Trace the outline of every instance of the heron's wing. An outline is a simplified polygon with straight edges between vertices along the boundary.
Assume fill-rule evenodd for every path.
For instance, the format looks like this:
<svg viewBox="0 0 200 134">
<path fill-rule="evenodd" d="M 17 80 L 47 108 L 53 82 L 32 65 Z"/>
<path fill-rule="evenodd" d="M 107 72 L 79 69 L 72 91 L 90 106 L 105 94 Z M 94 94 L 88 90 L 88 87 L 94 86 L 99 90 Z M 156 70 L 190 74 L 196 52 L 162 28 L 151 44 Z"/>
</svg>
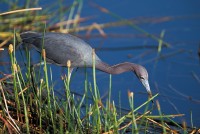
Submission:
<svg viewBox="0 0 200 134">
<path fill-rule="evenodd" d="M 29 46 L 30 45 L 34 47 L 37 51 L 42 52 L 40 51 L 44 48 L 46 51 L 46 56 L 48 60 L 48 62 L 52 63 L 56 63 L 58 65 L 62 66 L 66 66 L 67 61 L 69 60 L 71 61 L 73 66 L 78 66 L 78 64 L 82 61 L 82 57 L 83 57 L 79 50 L 77 48 L 74 41 L 76 41 L 75 39 L 70 37 L 66 34 L 52 33 L 46 33 L 44 37 L 42 33 L 32 32 L 25 32 L 19 35 L 21 37 L 23 42 Z"/>
<path fill-rule="evenodd" d="M 41 52 L 41 48 L 40 45 L 41 47 L 40 43 L 41 44 L 43 40 L 43 37 L 41 33 L 38 33 L 29 31 L 27 32 L 21 33 L 20 36 L 22 40 L 23 43 L 22 44 L 26 47 L 31 48 L 29 47 L 34 47 L 37 51 Z"/>
<path fill-rule="evenodd" d="M 69 42 L 65 42 L 67 41 L 63 38 L 56 37 L 58 38 L 46 36 L 45 39 L 44 47 L 46 51 L 46 54 L 47 58 L 53 60 L 55 64 L 56 63 L 62 66 L 66 66 L 67 61 L 70 60 L 72 64 L 72 66 L 78 66 L 79 63 L 82 62 L 82 54 L 78 51 L 74 45 Z"/>
</svg>

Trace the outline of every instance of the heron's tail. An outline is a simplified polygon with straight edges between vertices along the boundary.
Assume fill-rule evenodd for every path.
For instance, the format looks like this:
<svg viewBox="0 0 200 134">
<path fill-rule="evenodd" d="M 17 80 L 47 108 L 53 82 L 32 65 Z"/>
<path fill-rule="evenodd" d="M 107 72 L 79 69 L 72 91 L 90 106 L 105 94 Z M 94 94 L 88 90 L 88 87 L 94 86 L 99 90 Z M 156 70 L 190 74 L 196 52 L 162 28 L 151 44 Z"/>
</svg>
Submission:
<svg viewBox="0 0 200 134">
<path fill-rule="evenodd" d="M 37 38 L 41 37 L 41 33 L 30 31 L 26 31 L 28 32 L 24 32 L 20 34 L 20 39 L 21 37 L 22 42 L 30 44 L 32 44 L 35 39 L 36 38 Z"/>
</svg>

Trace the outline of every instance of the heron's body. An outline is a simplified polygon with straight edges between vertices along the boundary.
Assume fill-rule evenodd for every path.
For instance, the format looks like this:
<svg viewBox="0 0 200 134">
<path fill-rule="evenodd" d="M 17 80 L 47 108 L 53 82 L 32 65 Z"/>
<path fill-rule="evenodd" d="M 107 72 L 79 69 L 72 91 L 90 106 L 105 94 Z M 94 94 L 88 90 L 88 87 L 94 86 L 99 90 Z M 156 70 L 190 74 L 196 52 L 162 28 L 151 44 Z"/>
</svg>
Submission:
<svg viewBox="0 0 200 134">
<path fill-rule="evenodd" d="M 41 52 L 43 46 L 44 50 L 45 48 L 47 60 L 51 63 L 58 64 L 56 65 L 62 66 L 66 66 L 67 61 L 70 60 L 72 64 L 71 63 L 72 67 L 83 67 L 87 66 L 88 67 L 92 67 L 92 49 L 90 45 L 89 45 L 84 41 L 74 36 L 69 34 L 53 33 L 46 33 L 44 37 L 42 33 L 30 32 L 25 32 L 20 35 L 23 41 L 26 45 L 30 45 L 34 47 L 37 51 Z M 97 64 L 100 60 L 98 56 L 95 57 Z M 44 44 L 43 42 L 44 39 Z"/>
<path fill-rule="evenodd" d="M 44 35 L 41 33 L 34 32 L 28 31 L 30 32 L 25 32 L 20 34 L 21 39 L 23 43 L 24 44 L 28 46 L 33 46 L 37 51 L 41 52 L 44 47 L 46 54 L 47 62 L 59 65 L 60 66 L 65 66 L 67 65 L 67 61 L 70 60 L 71 62 L 71 69 L 72 71 L 74 67 L 92 67 L 93 60 L 92 57 L 92 47 L 84 41 L 83 40 L 79 38 L 69 34 L 55 33 L 45 33 Z M 114 74 L 119 74 L 127 71 L 131 71 L 135 73 L 138 78 L 142 83 L 145 87 L 149 95 L 151 96 L 151 92 L 148 81 L 148 74 L 146 70 L 143 66 L 133 63 L 127 62 L 121 63 L 116 65 L 110 66 L 102 61 L 100 59 L 96 54 L 95 56 L 95 63 L 96 69 L 100 70 L 107 73 Z"/>
</svg>

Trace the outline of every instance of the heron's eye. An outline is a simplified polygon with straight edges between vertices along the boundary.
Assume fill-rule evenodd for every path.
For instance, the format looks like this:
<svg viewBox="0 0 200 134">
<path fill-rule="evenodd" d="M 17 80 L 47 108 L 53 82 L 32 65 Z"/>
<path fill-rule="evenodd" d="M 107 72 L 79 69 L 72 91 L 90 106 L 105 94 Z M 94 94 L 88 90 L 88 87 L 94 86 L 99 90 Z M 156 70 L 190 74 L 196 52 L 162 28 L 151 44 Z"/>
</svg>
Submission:
<svg viewBox="0 0 200 134">
<path fill-rule="evenodd" d="M 143 80 L 146 79 L 142 76 L 138 77 Z"/>
</svg>

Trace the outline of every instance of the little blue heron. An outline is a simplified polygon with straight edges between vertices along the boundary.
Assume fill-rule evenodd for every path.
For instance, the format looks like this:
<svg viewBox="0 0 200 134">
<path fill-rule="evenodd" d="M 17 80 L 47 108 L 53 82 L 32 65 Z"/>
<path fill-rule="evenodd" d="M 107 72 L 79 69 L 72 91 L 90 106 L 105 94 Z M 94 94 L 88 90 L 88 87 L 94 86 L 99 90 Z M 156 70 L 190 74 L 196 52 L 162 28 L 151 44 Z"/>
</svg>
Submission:
<svg viewBox="0 0 200 134">
<path fill-rule="evenodd" d="M 22 43 L 27 45 L 29 46 L 33 46 L 37 51 L 41 52 L 43 48 L 45 49 L 46 53 L 46 58 L 47 62 L 55 64 L 61 66 L 66 66 L 67 61 L 70 60 L 71 62 L 71 73 L 74 67 L 89 67 L 91 68 L 93 64 L 92 53 L 92 47 L 84 41 L 83 40 L 79 38 L 69 34 L 57 33 L 50 32 L 45 34 L 36 32 L 28 31 L 29 32 L 24 32 L 20 34 L 21 39 Z M 150 97 L 152 96 L 148 80 L 148 74 L 146 69 L 142 66 L 134 63 L 126 62 L 118 64 L 111 66 L 105 63 L 95 54 L 95 66 L 98 70 L 111 74 L 119 74 L 125 72 L 130 71 L 134 72 L 137 77 L 141 82 L 146 89 Z"/>
</svg>

